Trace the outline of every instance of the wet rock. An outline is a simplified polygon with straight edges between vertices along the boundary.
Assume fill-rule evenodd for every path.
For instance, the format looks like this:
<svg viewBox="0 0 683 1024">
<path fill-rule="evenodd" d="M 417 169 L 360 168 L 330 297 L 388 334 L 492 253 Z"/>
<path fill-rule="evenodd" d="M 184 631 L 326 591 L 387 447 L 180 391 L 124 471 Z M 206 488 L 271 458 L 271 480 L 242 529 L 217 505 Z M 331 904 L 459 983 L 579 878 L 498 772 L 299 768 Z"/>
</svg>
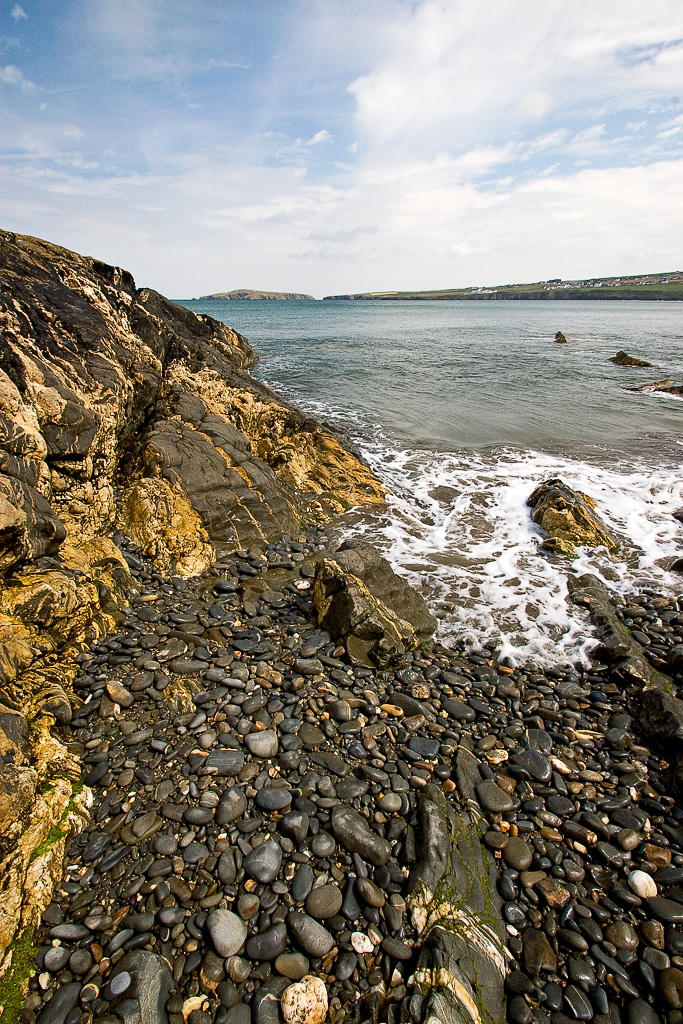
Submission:
<svg viewBox="0 0 683 1024">
<path fill-rule="evenodd" d="M 331 950 L 334 944 L 334 938 L 327 929 L 306 914 L 291 910 L 287 915 L 287 926 L 294 940 L 300 948 L 313 957 L 322 957 Z"/>
<path fill-rule="evenodd" d="M 159 955 L 143 950 L 136 950 L 125 954 L 118 963 L 112 981 L 121 973 L 129 975 L 133 982 L 127 988 L 127 994 L 137 1003 L 140 1024 L 167 1024 L 166 1004 L 172 988 L 172 977 L 167 964 Z"/>
<path fill-rule="evenodd" d="M 544 932 L 537 928 L 527 927 L 524 932 L 523 939 L 523 953 L 525 970 L 532 978 L 540 975 L 542 971 L 555 972 L 557 965 L 557 959 Z"/>
<path fill-rule="evenodd" d="M 494 781 L 489 779 L 482 782 L 477 785 L 476 790 L 477 796 L 481 804 L 485 809 L 495 813 L 503 813 L 511 810 L 517 807 L 518 801 L 512 796 L 501 789 Z"/>
<path fill-rule="evenodd" d="M 282 860 L 282 849 L 275 841 L 269 840 L 252 849 L 244 859 L 244 869 L 248 876 L 263 884 L 269 884 L 277 877 Z"/>
<path fill-rule="evenodd" d="M 347 850 L 357 853 L 377 866 L 385 865 L 390 858 L 391 850 L 390 844 L 372 830 L 363 816 L 349 805 L 339 804 L 334 809 L 332 817 L 332 827 L 335 837 Z"/>
<path fill-rule="evenodd" d="M 628 355 L 624 350 L 619 350 L 614 357 L 610 357 L 610 361 L 620 366 L 652 367 L 653 364 L 635 357 Z"/>
<path fill-rule="evenodd" d="M 617 549 L 618 543 L 594 510 L 597 503 L 587 495 L 574 491 L 558 479 L 551 479 L 539 485 L 530 496 L 527 503 L 532 509 L 532 519 L 548 535 L 540 547 L 570 557 L 575 557 L 575 548 L 579 546 L 598 547 L 603 546 L 611 551 Z"/>
<path fill-rule="evenodd" d="M 425 986 L 426 994 L 419 1020 L 437 1020 L 444 1024 L 459 1021 L 463 1014 L 472 1019 L 474 1006 L 480 1016 L 490 1015 L 495 1020 L 504 1019 L 503 979 L 505 974 L 504 935 L 500 911 L 500 898 L 496 891 L 492 859 L 481 842 L 479 830 L 468 815 L 456 813 L 436 786 L 428 784 L 420 801 L 419 854 L 410 878 L 409 905 L 413 924 L 418 934 L 420 951 L 414 975 L 416 985 Z M 469 792 L 465 779 L 469 768 L 466 750 L 460 753 L 460 767 L 464 793 Z M 407 1010 L 411 997 L 407 995 L 405 1005 Z"/>
</svg>

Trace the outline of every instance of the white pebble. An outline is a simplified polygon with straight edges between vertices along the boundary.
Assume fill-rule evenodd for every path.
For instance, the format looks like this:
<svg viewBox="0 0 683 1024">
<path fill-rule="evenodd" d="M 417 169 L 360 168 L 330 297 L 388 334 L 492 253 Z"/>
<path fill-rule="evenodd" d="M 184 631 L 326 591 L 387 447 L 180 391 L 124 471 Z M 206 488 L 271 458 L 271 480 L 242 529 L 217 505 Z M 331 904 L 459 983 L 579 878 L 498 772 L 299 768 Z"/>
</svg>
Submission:
<svg viewBox="0 0 683 1024">
<path fill-rule="evenodd" d="M 372 953 L 375 948 L 370 938 L 365 933 L 359 932 L 353 932 L 351 936 L 351 943 L 353 948 L 356 953 L 363 954 Z"/>
<path fill-rule="evenodd" d="M 300 981 L 289 986 L 284 992 L 281 998 L 282 1015 L 286 1024 L 323 1024 L 327 1016 L 328 1008 L 328 1000 L 326 987 L 322 979 L 307 974 Z"/>
<path fill-rule="evenodd" d="M 633 870 L 628 877 L 628 885 L 635 894 L 642 898 L 651 898 L 656 896 L 658 891 L 657 886 L 651 876 L 642 870 Z"/>
</svg>

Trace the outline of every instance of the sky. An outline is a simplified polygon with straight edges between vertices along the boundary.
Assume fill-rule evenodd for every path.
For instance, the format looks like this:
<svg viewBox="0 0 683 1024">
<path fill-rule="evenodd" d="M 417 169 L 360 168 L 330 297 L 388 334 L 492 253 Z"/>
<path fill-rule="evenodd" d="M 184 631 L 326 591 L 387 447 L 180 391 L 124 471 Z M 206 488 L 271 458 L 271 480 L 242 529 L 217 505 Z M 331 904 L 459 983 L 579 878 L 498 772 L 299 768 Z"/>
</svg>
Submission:
<svg viewBox="0 0 683 1024">
<path fill-rule="evenodd" d="M 0 226 L 43 238 L 131 270 L 138 283 L 179 299 L 242 287 L 324 294 L 395 289 L 426 289 L 683 270 L 683 2 L 676 0 L 341 0 L 0 0 Z"/>
</svg>

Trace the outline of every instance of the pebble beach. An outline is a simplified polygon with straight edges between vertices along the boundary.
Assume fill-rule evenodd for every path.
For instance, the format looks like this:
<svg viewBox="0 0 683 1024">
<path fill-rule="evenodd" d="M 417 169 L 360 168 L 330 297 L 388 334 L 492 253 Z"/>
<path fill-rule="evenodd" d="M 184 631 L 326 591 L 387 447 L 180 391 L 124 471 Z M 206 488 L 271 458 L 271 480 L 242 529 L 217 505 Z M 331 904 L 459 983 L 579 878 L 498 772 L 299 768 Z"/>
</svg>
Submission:
<svg viewBox="0 0 683 1024">
<path fill-rule="evenodd" d="M 324 531 L 314 529 L 261 550 L 246 550 L 192 581 L 163 577 L 117 536 L 136 581 L 121 629 L 82 655 L 71 737 L 84 762 L 84 781 L 94 792 L 91 824 L 68 845 L 65 878 L 43 916 L 37 964 L 22 1017 L 24 1024 L 83 1024 L 87 1021 L 153 1021 L 165 1005 L 171 1024 L 275 1024 L 303 989 L 308 1015 L 285 1020 L 394 1023 L 422 1020 L 421 991 L 415 980 L 416 931 L 408 907 L 411 870 L 422 853 L 417 801 L 427 786 L 435 785 L 458 807 L 457 750 L 469 749 L 477 760 L 476 796 L 481 842 L 493 857 L 495 890 L 507 949 L 506 1018 L 516 1024 L 573 1020 L 636 1024 L 683 1019 L 683 824 L 666 750 L 652 749 L 639 730 L 637 707 L 606 665 L 508 668 L 498 662 L 494 643 L 467 651 L 433 645 L 410 655 L 402 668 L 383 672 L 350 666 L 343 649 L 318 627 L 310 595 L 315 560 L 329 543 Z M 665 666 L 680 687 L 683 610 L 677 599 L 645 591 L 620 600 L 618 612 L 654 665 Z"/>
</svg>

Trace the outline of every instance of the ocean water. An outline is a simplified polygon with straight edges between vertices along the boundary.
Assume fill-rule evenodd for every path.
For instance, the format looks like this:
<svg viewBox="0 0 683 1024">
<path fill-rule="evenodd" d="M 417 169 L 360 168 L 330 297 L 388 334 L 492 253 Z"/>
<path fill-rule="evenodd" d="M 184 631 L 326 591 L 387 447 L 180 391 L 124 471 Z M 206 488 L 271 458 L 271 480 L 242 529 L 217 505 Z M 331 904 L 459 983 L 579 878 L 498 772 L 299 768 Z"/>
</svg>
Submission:
<svg viewBox="0 0 683 1024">
<path fill-rule="evenodd" d="M 662 394 L 632 392 L 628 387 L 658 379 L 683 377 L 683 305 L 674 303 L 584 301 L 534 302 L 221 302 L 184 301 L 187 308 L 208 313 L 244 334 L 262 358 L 254 373 L 277 392 L 347 436 L 391 492 L 385 511 L 355 513 L 341 521 L 340 532 L 364 533 L 424 595 L 438 618 L 443 642 L 495 643 L 500 656 L 515 664 L 531 658 L 538 663 L 585 660 L 596 639 L 584 612 L 567 601 L 568 572 L 593 572 L 621 594 L 644 588 L 675 594 L 683 589 L 681 576 L 666 570 L 667 559 L 683 549 L 683 528 L 672 513 L 683 505 L 683 400 Z M 596 499 L 600 514 L 623 543 L 617 555 L 585 550 L 572 563 L 540 552 L 541 531 L 532 523 L 526 501 L 536 484 L 555 476 Z M 655 364 L 652 369 L 618 367 L 608 360 L 620 349 Z M 553 342 L 558 329 L 569 339 L 566 345 Z"/>
</svg>

